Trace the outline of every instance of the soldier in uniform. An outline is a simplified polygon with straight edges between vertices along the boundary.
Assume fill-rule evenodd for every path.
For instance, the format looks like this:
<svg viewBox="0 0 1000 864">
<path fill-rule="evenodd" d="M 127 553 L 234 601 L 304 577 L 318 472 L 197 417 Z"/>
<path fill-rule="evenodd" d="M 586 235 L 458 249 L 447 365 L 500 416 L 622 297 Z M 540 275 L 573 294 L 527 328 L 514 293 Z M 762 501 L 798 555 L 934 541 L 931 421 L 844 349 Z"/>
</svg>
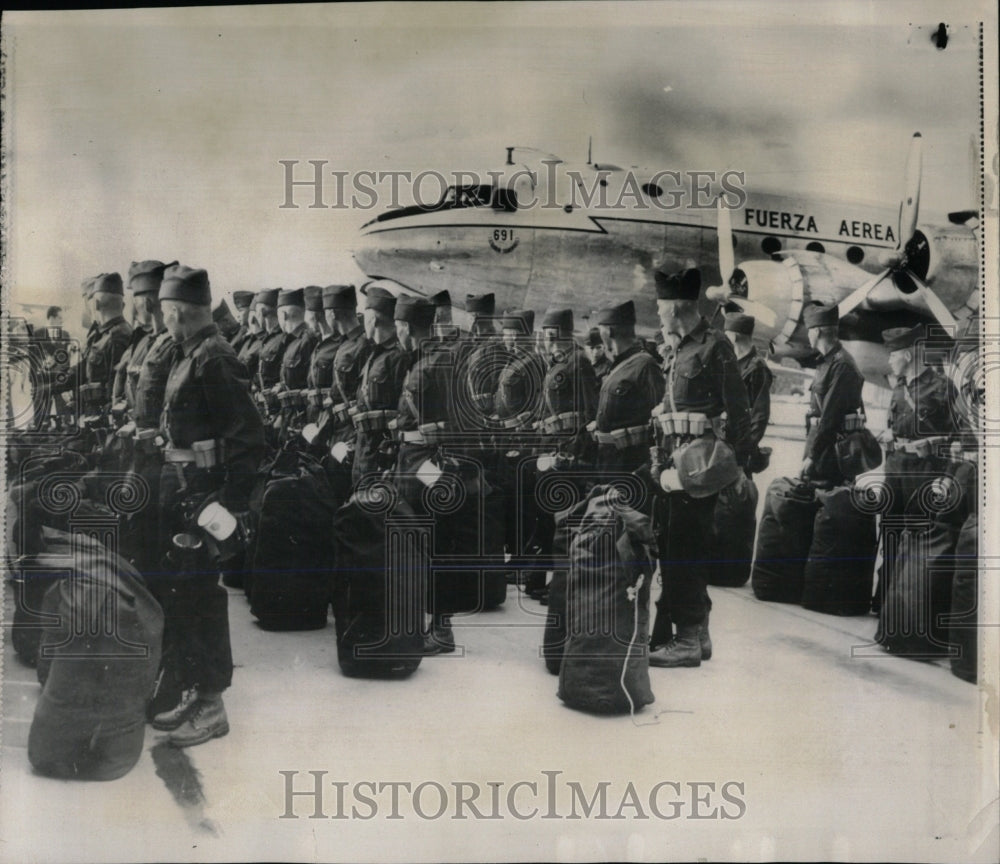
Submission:
<svg viewBox="0 0 1000 864">
<path fill-rule="evenodd" d="M 280 382 L 286 390 L 300 390 L 306 388 L 311 356 L 317 342 L 316 335 L 305 325 L 305 303 L 303 289 L 281 290 L 277 304 L 279 324 L 288 338 L 286 347 L 283 353 L 280 370 Z"/>
<path fill-rule="evenodd" d="M 157 334 L 164 330 L 157 295 L 162 275 L 167 265 L 155 260 L 133 262 L 129 271 L 128 289 L 133 293 L 133 319 L 135 323 L 128 346 L 122 355 L 117 367 L 112 402 L 115 407 L 126 412 L 134 420 L 135 400 L 135 387 L 143 361 Z"/>
<path fill-rule="evenodd" d="M 99 388 L 95 393 L 92 407 L 96 407 L 99 402 L 104 410 L 110 407 L 117 365 L 130 342 L 132 329 L 123 317 L 124 301 L 124 288 L 120 273 L 109 273 L 95 277 L 91 285 L 92 302 L 96 318 L 80 361 L 62 384 L 54 385 L 52 392 L 62 392 L 76 385 L 94 385 Z"/>
<path fill-rule="evenodd" d="M 329 397 L 329 392 L 334 380 L 333 365 L 337 351 L 344 340 L 344 334 L 336 328 L 334 316 L 331 314 L 328 322 L 324 304 L 324 289 L 315 286 L 305 289 L 306 315 L 306 324 L 319 339 L 311 354 L 306 384 L 310 396 L 307 418 L 314 423 L 319 417 L 324 399 Z"/>
<path fill-rule="evenodd" d="M 450 352 L 431 337 L 436 307 L 426 299 L 400 295 L 394 309 L 396 334 L 400 347 L 408 356 L 410 364 L 403 383 L 396 426 L 399 446 L 395 469 L 395 484 L 401 495 L 417 513 L 425 512 L 423 484 L 417 475 L 421 466 L 429 460 L 436 463 L 440 461 L 442 437 L 452 430 L 453 367 Z M 455 648 L 449 613 L 453 612 L 444 582 L 427 586 L 428 611 L 431 616 L 431 627 L 425 638 L 424 653 L 431 654 L 452 652 Z M 439 548 L 449 546 L 448 531 L 442 530 L 436 544 Z"/>
<path fill-rule="evenodd" d="M 237 350 L 238 358 L 247 370 L 252 389 L 254 388 L 258 379 L 259 363 L 259 353 L 265 336 L 257 306 L 266 293 L 262 291 L 254 295 L 251 300 L 247 315 L 247 335 Z"/>
<path fill-rule="evenodd" d="M 663 397 L 665 385 L 663 373 L 635 334 L 635 304 L 631 300 L 624 303 L 608 305 L 597 312 L 598 332 L 614 361 L 600 388 L 594 435 L 598 443 L 597 473 L 614 472 L 633 472 L 648 461 L 652 441 L 649 420 L 653 410 Z"/>
<path fill-rule="evenodd" d="M 461 388 L 461 402 L 457 407 L 463 418 L 463 428 L 472 431 L 485 431 L 488 427 L 488 420 L 494 409 L 493 403 L 500 373 L 504 364 L 502 345 L 498 339 L 494 318 L 495 308 L 495 295 L 491 293 L 482 295 L 466 294 L 465 309 L 471 321 L 469 335 L 457 348 L 457 375 Z M 492 470 L 486 447 L 480 447 L 478 455 L 484 459 L 484 466 Z"/>
<path fill-rule="evenodd" d="M 449 291 L 443 290 L 428 298 L 435 307 L 434 334 L 439 341 L 450 343 L 456 342 L 460 338 L 461 332 L 459 327 L 452 323 L 452 304 Z"/>
<path fill-rule="evenodd" d="M 585 340 L 584 345 L 587 356 L 599 381 L 602 381 L 611 369 L 612 362 L 608 355 L 598 327 L 592 327 Z"/>
<path fill-rule="evenodd" d="M 212 495 L 233 514 L 244 514 L 264 449 L 262 423 L 249 395 L 246 374 L 230 344 L 222 339 L 211 319 L 211 294 L 207 272 L 177 264 L 166 271 L 159 293 L 166 327 L 180 347 L 166 386 L 162 426 L 167 438 L 160 494 L 161 512 L 169 533 L 193 531 L 190 508 Z M 178 747 L 196 745 L 228 733 L 229 725 L 221 694 L 231 683 L 233 665 L 229 637 L 227 592 L 218 584 L 218 571 L 200 557 L 180 559 L 165 611 L 165 630 L 174 630 L 174 641 L 182 655 L 181 673 L 186 695 L 174 709 L 159 714 L 152 720 L 155 728 L 170 731 L 169 742 Z M 195 452 L 212 454 L 210 467 L 196 465 Z"/>
<path fill-rule="evenodd" d="M 810 344 L 820 355 L 810 389 L 810 407 L 806 416 L 807 436 L 804 457 L 800 471 L 801 477 L 826 485 L 839 485 L 846 481 L 838 463 L 835 447 L 838 433 L 845 430 L 845 418 L 858 412 L 862 405 L 862 389 L 864 380 L 854 360 L 838 339 L 839 311 L 836 305 L 828 306 L 816 303 L 806 307 L 803 313 L 803 320 L 807 327 Z"/>
<path fill-rule="evenodd" d="M 655 272 L 658 312 L 665 339 L 674 343 L 662 406 L 656 417 L 657 445 L 652 452 L 651 475 L 661 491 L 654 503 L 654 521 L 658 535 L 662 589 L 651 639 L 650 665 L 664 667 L 697 666 L 712 655 L 707 621 L 711 605 L 706 588 L 705 570 L 712 565 L 711 535 L 718 490 L 736 480 L 751 451 L 749 402 L 731 343 L 697 311 L 702 278 L 699 270 L 691 269 L 674 274 Z M 698 445 L 713 453 L 699 476 L 678 470 L 686 465 L 683 455 L 685 444 L 689 452 L 698 453 Z M 677 628 L 676 637 L 669 639 L 673 623 Z"/>
<path fill-rule="evenodd" d="M 322 287 L 311 285 L 303 289 L 305 308 L 304 319 L 307 327 L 319 341 L 331 333 L 324 316 L 322 301 Z"/>
<path fill-rule="evenodd" d="M 951 458 L 960 447 L 963 430 L 953 411 L 956 395 L 953 383 L 933 367 L 918 360 L 918 343 L 926 337 L 924 324 L 909 328 L 893 328 L 882 332 L 883 341 L 889 352 L 890 382 L 893 386 L 886 430 L 878 438 L 886 448 L 885 479 L 892 492 L 888 513 L 896 516 L 912 512 L 922 513 L 922 504 L 915 496 L 931 475 L 949 476 L 955 473 Z M 877 612 L 881 607 L 887 586 L 883 568 L 872 607 Z"/>
<path fill-rule="evenodd" d="M 282 289 L 271 289 L 260 292 L 256 297 L 255 307 L 261 322 L 263 332 L 257 371 L 258 386 L 261 391 L 269 391 L 280 380 L 282 360 L 289 340 L 288 336 L 281 327 L 277 312 L 278 299 Z"/>
<path fill-rule="evenodd" d="M 748 469 L 763 470 L 756 467 L 761 459 L 759 446 L 769 424 L 770 408 L 770 391 L 773 379 L 773 374 L 753 344 L 752 338 L 755 322 L 754 317 L 740 312 L 726 313 L 724 320 L 724 332 L 734 347 L 741 377 L 747 390 L 751 413 L 750 422 L 751 455 L 747 465 Z"/>
<path fill-rule="evenodd" d="M 357 297 L 354 285 L 332 285 L 323 289 L 324 312 L 328 323 L 342 339 L 333 360 L 333 380 L 329 389 L 329 433 L 335 459 L 346 468 L 351 466 L 348 456 L 354 449 L 357 435 L 353 423 L 351 412 L 356 410 L 357 393 L 363 369 L 373 347 L 357 314 Z M 345 496 L 351 485 L 351 473 L 345 470 L 342 476 L 341 491 Z"/>
<path fill-rule="evenodd" d="M 251 336 L 249 322 L 251 307 L 254 295 L 252 291 L 238 290 L 233 292 L 233 304 L 235 308 L 239 325 L 239 329 L 232 338 L 230 343 L 238 355 Z"/>
<path fill-rule="evenodd" d="M 396 419 L 403 381 L 409 366 L 409 356 L 402 348 L 398 340 L 393 316 L 396 300 L 392 293 L 376 284 L 368 288 L 364 313 L 365 333 L 373 347 L 364 365 L 357 392 L 356 411 L 352 419 L 357 434 L 352 477 L 355 487 L 365 475 L 387 469 L 393 464 L 394 458 L 390 422 Z"/>
</svg>

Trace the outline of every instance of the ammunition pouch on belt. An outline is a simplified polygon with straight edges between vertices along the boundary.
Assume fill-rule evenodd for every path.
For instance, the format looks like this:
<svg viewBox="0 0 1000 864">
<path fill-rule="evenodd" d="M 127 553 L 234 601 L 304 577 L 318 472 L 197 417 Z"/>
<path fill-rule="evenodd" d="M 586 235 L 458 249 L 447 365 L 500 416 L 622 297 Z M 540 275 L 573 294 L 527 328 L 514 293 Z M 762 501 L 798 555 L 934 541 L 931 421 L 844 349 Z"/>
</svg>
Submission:
<svg viewBox="0 0 1000 864">
<path fill-rule="evenodd" d="M 447 430 L 447 423 L 443 421 L 438 421 L 418 425 L 418 432 L 423 438 L 425 443 L 434 445 L 439 443 L 443 440 L 444 434 Z"/>
<path fill-rule="evenodd" d="M 649 423 L 640 425 L 620 428 L 607 433 L 594 429 L 592 433 L 595 441 L 600 445 L 614 445 L 617 449 L 622 450 L 636 446 L 648 446 L 650 442 L 650 436 Z"/>
<path fill-rule="evenodd" d="M 152 428 L 136 429 L 134 436 L 136 451 L 149 455 L 158 454 L 163 444 L 163 440 L 158 429 Z"/>
<path fill-rule="evenodd" d="M 586 416 L 581 412 L 565 412 L 560 414 L 548 416 L 541 421 L 542 425 L 542 430 L 547 434 L 551 435 L 569 433 L 575 433 L 585 426 L 587 422 Z"/>
<path fill-rule="evenodd" d="M 298 390 L 284 390 L 277 395 L 282 412 L 289 413 L 294 413 L 304 411 L 306 407 L 306 399 L 304 391 Z"/>
<path fill-rule="evenodd" d="M 351 424 L 352 419 L 348 404 L 343 402 L 331 406 L 330 413 L 330 417 L 331 421 L 335 427 L 343 427 Z"/>
<path fill-rule="evenodd" d="M 319 409 L 326 407 L 324 404 L 325 400 L 322 389 L 312 388 L 307 390 L 303 391 L 307 405 L 314 408 Z"/>
<path fill-rule="evenodd" d="M 106 401 L 106 384 L 98 382 L 82 385 L 80 389 L 80 415 L 93 415 L 102 413 L 104 409 Z"/>
<path fill-rule="evenodd" d="M 922 458 L 927 458 L 936 454 L 937 447 L 948 440 L 946 436 L 932 436 L 927 438 L 910 440 L 906 439 L 895 439 L 887 444 L 886 449 L 888 453 L 901 452 L 916 455 Z"/>
<path fill-rule="evenodd" d="M 356 430 L 360 432 L 373 433 L 381 432 L 387 430 L 391 421 L 394 421 L 398 417 L 398 412 L 393 410 L 372 410 L 374 411 L 358 412 L 353 418 L 353 423 Z"/>
<path fill-rule="evenodd" d="M 503 429 L 508 430 L 526 430 L 530 428 L 531 424 L 530 422 L 533 415 L 532 411 L 525 411 L 511 418 L 504 419 L 498 421 L 498 425 Z"/>
<path fill-rule="evenodd" d="M 274 415 L 279 413 L 281 409 L 281 402 L 279 397 L 272 388 L 261 391 L 261 397 L 263 406 L 266 413 L 270 415 Z"/>
</svg>

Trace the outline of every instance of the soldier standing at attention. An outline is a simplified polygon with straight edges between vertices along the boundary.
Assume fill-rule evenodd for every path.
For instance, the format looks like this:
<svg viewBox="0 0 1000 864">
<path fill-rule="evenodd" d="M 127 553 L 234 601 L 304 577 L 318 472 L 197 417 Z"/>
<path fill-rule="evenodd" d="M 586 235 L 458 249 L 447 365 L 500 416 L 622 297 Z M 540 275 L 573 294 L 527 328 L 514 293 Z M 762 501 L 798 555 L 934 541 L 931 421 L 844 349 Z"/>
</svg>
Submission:
<svg viewBox="0 0 1000 864">
<path fill-rule="evenodd" d="M 278 297 L 282 289 L 271 289 L 260 292 L 257 296 L 255 306 L 262 325 L 263 334 L 258 364 L 258 385 L 261 391 L 269 390 L 280 381 L 281 365 L 288 337 L 281 327 L 277 312 Z"/>
<path fill-rule="evenodd" d="M 365 334 L 373 345 L 363 369 L 357 393 L 356 410 L 352 420 L 357 434 L 352 479 L 355 487 L 366 474 L 378 473 L 394 465 L 393 443 L 389 423 L 396 419 L 404 379 L 409 366 L 410 356 L 400 347 L 393 316 L 397 300 L 392 293 L 378 285 L 368 288 L 364 313 Z"/>
<path fill-rule="evenodd" d="M 657 419 L 657 447 L 653 449 L 652 477 L 662 492 L 654 502 L 654 519 L 659 537 L 660 569 L 663 585 L 651 639 L 650 665 L 664 667 L 697 666 L 712 655 L 708 619 L 711 604 L 706 588 L 705 570 L 712 566 L 711 538 L 715 505 L 720 489 L 739 478 L 740 467 L 746 463 L 750 450 L 749 402 L 731 343 L 698 312 L 701 272 L 693 268 L 676 274 L 656 273 L 657 307 L 665 338 L 676 345 L 667 372 L 666 390 Z M 698 444 L 713 454 L 698 477 L 679 473 L 677 461 L 684 447 Z M 668 642 L 672 623 L 677 625 L 677 635 Z"/>
<path fill-rule="evenodd" d="M 353 285 L 331 285 L 323 289 L 324 311 L 328 324 L 343 340 L 337 349 L 333 362 L 333 380 L 329 388 L 331 433 L 330 440 L 334 446 L 341 444 L 339 460 L 347 467 L 347 454 L 353 449 L 356 439 L 351 412 L 356 410 L 357 392 L 363 368 L 372 349 L 372 344 L 366 336 L 364 327 L 357 314 L 356 290 Z M 344 482 L 349 489 L 350 475 L 345 475 Z"/>
<path fill-rule="evenodd" d="M 280 371 L 280 382 L 286 390 L 300 390 L 306 388 L 311 355 L 317 341 L 316 335 L 305 325 L 305 301 L 303 289 L 281 290 L 277 303 L 279 325 L 288 339 L 282 357 Z"/>
<path fill-rule="evenodd" d="M 144 359 L 157 333 L 163 331 L 162 318 L 157 322 L 156 317 L 159 313 L 159 304 L 156 296 L 166 265 L 159 261 L 152 260 L 141 262 L 133 262 L 129 270 L 128 287 L 133 297 L 133 316 L 134 326 L 129 343 L 117 365 L 112 399 L 113 406 L 120 406 L 133 416 L 135 407 L 135 384 Z"/>
<path fill-rule="evenodd" d="M 233 291 L 233 304 L 236 310 L 239 329 L 233 337 L 230 343 L 238 354 L 251 335 L 249 321 L 253 292 L 243 290 Z"/>
<path fill-rule="evenodd" d="M 311 421 L 317 421 L 321 409 L 320 402 L 326 397 L 333 382 L 333 365 L 337 350 L 344 341 L 344 335 L 336 329 L 332 322 L 333 318 L 328 323 L 323 304 L 323 289 L 315 285 L 305 288 L 305 324 L 319 340 L 311 355 L 306 385 L 309 389 L 310 401 L 307 417 Z"/>
<path fill-rule="evenodd" d="M 180 348 L 167 382 L 162 427 L 168 439 L 161 483 L 161 518 L 168 521 L 170 533 L 192 530 L 185 505 L 191 496 L 206 498 L 213 495 L 233 514 L 245 513 L 264 448 L 262 423 L 250 397 L 245 372 L 230 344 L 221 337 L 211 318 L 211 294 L 207 272 L 178 265 L 167 269 L 159 293 L 166 327 Z M 173 627 L 182 656 L 182 676 L 187 695 L 176 708 L 154 717 L 154 727 L 172 731 L 168 739 L 176 747 L 192 746 L 226 734 L 230 730 L 221 694 L 231 683 L 233 667 L 229 635 L 227 592 L 218 583 L 218 569 L 196 561 L 196 572 L 178 573 L 175 590 L 166 610 L 166 627 Z M 195 464 L 195 445 L 203 445 L 213 442 L 214 467 L 200 467 Z"/>
<path fill-rule="evenodd" d="M 736 354 L 740 375 L 747 390 L 750 407 L 750 434 L 751 448 L 750 465 L 755 464 L 759 457 L 759 446 L 769 424 L 770 408 L 770 391 L 773 379 L 773 374 L 753 344 L 752 338 L 755 322 L 754 317 L 738 312 L 725 314 L 724 331 L 733 346 Z"/>
<path fill-rule="evenodd" d="M 452 343 L 457 341 L 461 334 L 460 328 L 452 323 L 452 304 L 449 291 L 443 290 L 428 298 L 435 307 L 435 317 L 433 327 L 434 335 L 439 341 Z"/>
<path fill-rule="evenodd" d="M 805 307 L 803 320 L 807 327 L 810 344 L 820 355 L 810 389 L 810 407 L 806 416 L 807 436 L 804 457 L 800 472 L 801 478 L 831 485 L 839 485 L 847 481 L 839 467 L 835 446 L 838 433 L 845 430 L 845 417 L 859 411 L 862 405 L 862 389 L 864 380 L 854 360 L 838 340 L 839 313 L 837 305 L 827 306 L 819 303 Z"/>
<path fill-rule="evenodd" d="M 252 297 L 247 316 L 247 335 L 238 350 L 238 358 L 247 370 L 252 389 L 255 385 L 258 379 L 259 361 L 259 353 L 265 336 L 257 306 L 264 292 L 259 292 Z"/>
<path fill-rule="evenodd" d="M 609 354 L 614 357 L 610 370 L 601 383 L 594 436 L 598 443 L 598 473 L 613 472 L 631 473 L 648 461 L 651 442 L 650 415 L 663 396 L 665 385 L 664 377 L 656 361 L 648 352 L 635 334 L 635 312 L 633 300 L 619 304 L 608 305 L 597 312 L 599 333 Z"/>
<path fill-rule="evenodd" d="M 231 344 L 233 340 L 239 332 L 240 328 L 239 322 L 230 309 L 224 297 L 213 310 L 212 317 L 214 322 L 219 329 L 220 333 L 225 340 Z"/>
<path fill-rule="evenodd" d="M 592 327 L 584 343 L 585 351 L 599 381 L 602 381 L 611 369 L 612 362 L 608 355 L 598 327 Z"/>
</svg>

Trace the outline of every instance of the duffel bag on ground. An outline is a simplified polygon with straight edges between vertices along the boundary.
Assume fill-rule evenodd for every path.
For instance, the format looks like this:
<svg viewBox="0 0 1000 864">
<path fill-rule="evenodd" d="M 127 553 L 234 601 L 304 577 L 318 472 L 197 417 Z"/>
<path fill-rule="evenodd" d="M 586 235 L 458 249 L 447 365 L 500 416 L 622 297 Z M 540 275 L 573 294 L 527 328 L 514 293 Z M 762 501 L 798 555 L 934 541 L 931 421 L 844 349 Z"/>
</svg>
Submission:
<svg viewBox="0 0 1000 864">
<path fill-rule="evenodd" d="M 325 471 L 317 461 L 303 455 L 291 476 L 276 476 L 268 482 L 261 500 L 256 536 L 249 571 L 251 611 L 262 628 L 270 630 L 297 630 L 320 629 L 326 626 L 330 597 L 330 568 L 334 553 L 331 527 L 337 507 Z"/>
<path fill-rule="evenodd" d="M 789 478 L 776 478 L 767 489 L 764 508 L 757 535 L 751 581 L 754 594 L 759 600 L 792 603 L 801 603 L 805 566 L 812 540 L 814 520 L 818 506 L 813 485 Z"/>
<path fill-rule="evenodd" d="M 46 552 L 38 556 L 38 564 L 47 568 L 67 567 L 72 572 L 49 589 L 42 609 L 60 623 L 45 627 L 37 670 L 43 686 L 29 732 L 28 757 L 35 769 L 43 774 L 63 779 L 111 780 L 124 775 L 135 765 L 143 749 L 146 710 L 160 658 L 164 614 L 136 570 L 119 556 L 113 555 L 95 540 L 45 528 Z"/>
<path fill-rule="evenodd" d="M 335 514 L 332 529 L 335 539 L 335 563 L 332 591 L 337 638 L 338 661 L 343 674 L 349 677 L 406 678 L 420 665 L 423 649 L 423 625 L 428 549 L 421 542 L 419 527 L 409 537 L 398 521 L 413 516 L 413 510 L 403 501 L 397 501 L 389 510 L 366 499 L 367 491 L 363 489 L 350 498 Z M 394 561 L 387 561 L 387 533 L 399 530 L 395 537 L 402 542 L 393 546 Z"/>
<path fill-rule="evenodd" d="M 719 492 L 714 510 L 712 555 L 716 562 L 706 577 L 708 584 L 727 587 L 738 587 L 746 584 L 750 577 L 753 559 L 756 528 L 756 510 L 759 496 L 755 484 L 743 473 L 740 478 Z"/>
<path fill-rule="evenodd" d="M 582 523 L 574 533 L 570 545 L 570 567 L 566 584 L 567 638 L 560 669 L 558 695 L 568 707 L 602 714 L 630 712 L 654 701 L 648 674 L 649 585 L 653 569 L 648 550 L 653 541 L 649 518 L 629 507 L 608 502 L 604 492 L 613 487 L 599 486 L 592 491 Z"/>
<path fill-rule="evenodd" d="M 815 516 L 812 541 L 804 571 L 802 605 L 808 609 L 832 615 L 865 615 L 870 613 L 877 543 L 876 516 L 861 509 L 851 486 L 841 486 L 827 492 L 817 491 L 817 499 L 821 505 Z"/>
</svg>

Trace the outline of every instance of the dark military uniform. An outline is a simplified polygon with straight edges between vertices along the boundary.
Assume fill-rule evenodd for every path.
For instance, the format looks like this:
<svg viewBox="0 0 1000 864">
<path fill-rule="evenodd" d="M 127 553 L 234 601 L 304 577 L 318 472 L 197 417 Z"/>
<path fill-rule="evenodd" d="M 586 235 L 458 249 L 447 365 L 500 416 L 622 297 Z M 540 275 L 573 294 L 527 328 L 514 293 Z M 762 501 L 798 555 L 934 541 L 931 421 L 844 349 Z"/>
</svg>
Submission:
<svg viewBox="0 0 1000 864">
<path fill-rule="evenodd" d="M 332 402 L 331 415 L 331 422 L 333 426 L 332 442 L 353 443 L 357 437 L 349 412 L 355 405 L 363 370 L 372 351 L 373 344 L 366 336 L 362 327 L 359 323 L 353 330 L 346 334 L 335 355 L 333 363 L 333 380 L 328 391 Z"/>
<path fill-rule="evenodd" d="M 366 474 L 387 469 L 392 463 L 388 453 L 391 448 L 390 421 L 396 418 L 404 379 L 410 363 L 410 355 L 402 349 L 398 340 L 394 336 L 387 341 L 373 346 L 364 366 L 357 392 L 356 411 L 353 421 L 357 435 L 352 478 L 355 485 Z"/>
<path fill-rule="evenodd" d="M 813 459 L 807 479 L 837 485 L 846 481 L 839 467 L 835 447 L 839 433 L 845 430 L 845 416 L 857 413 L 862 406 L 862 389 L 864 380 L 853 358 L 839 342 L 818 362 L 810 389 L 810 407 L 806 416 L 808 429 L 804 457 Z"/>
<path fill-rule="evenodd" d="M 307 378 L 307 386 L 311 389 L 328 390 L 333 383 L 333 364 L 338 350 L 345 339 L 344 335 L 338 332 L 327 336 L 317 343 L 312 351 Z"/>
<path fill-rule="evenodd" d="M 558 454 L 572 457 L 584 465 L 593 464 L 595 447 L 587 426 L 595 417 L 598 401 L 598 383 L 591 364 L 580 347 L 572 342 L 566 352 L 555 357 L 547 369 L 542 388 L 541 430 Z"/>
<path fill-rule="evenodd" d="M 280 330 L 265 335 L 259 352 L 258 371 L 258 381 L 260 389 L 264 390 L 272 387 L 280 381 L 284 353 L 291 339 L 289 335 Z"/>
<path fill-rule="evenodd" d="M 280 374 L 281 383 L 290 390 L 303 390 L 307 385 L 311 357 L 317 341 L 315 334 L 303 323 L 289 336 L 282 360 Z"/>
<path fill-rule="evenodd" d="M 136 327 L 131 335 L 130 342 L 117 365 L 112 403 L 125 402 L 129 416 L 134 416 L 135 402 L 135 387 L 142 364 L 155 336 L 151 327 Z"/>
<path fill-rule="evenodd" d="M 248 333 L 247 337 L 243 342 L 238 351 L 238 359 L 246 369 L 252 383 L 256 383 L 258 379 L 259 363 L 259 357 L 261 348 L 263 344 L 263 340 L 260 333 Z"/>
<path fill-rule="evenodd" d="M 518 344 L 512 352 L 507 352 L 508 359 L 499 376 L 493 405 L 498 420 L 505 431 L 501 436 L 501 445 L 516 442 L 516 431 L 528 428 L 538 420 L 542 402 L 543 383 L 546 375 L 546 366 L 544 358 L 528 346 Z"/>
<path fill-rule="evenodd" d="M 640 344 L 637 343 L 615 358 L 608 373 L 601 384 L 597 411 L 595 436 L 598 442 L 598 472 L 632 472 L 648 461 L 651 438 L 649 423 L 651 412 L 663 397 L 665 386 L 664 376 L 657 363 Z"/>
<path fill-rule="evenodd" d="M 765 433 L 769 422 L 770 410 L 770 391 L 773 379 L 773 374 L 755 348 L 751 348 L 749 352 L 738 360 L 739 372 L 747 391 L 750 408 L 750 441 L 753 448 L 757 448 Z"/>
<path fill-rule="evenodd" d="M 737 461 L 744 465 L 751 449 L 749 402 L 746 389 L 740 377 L 734 349 L 723 333 L 710 327 L 702 317 L 693 330 L 682 337 L 669 362 L 661 413 L 668 416 L 685 413 L 702 415 L 705 420 L 703 435 L 716 438 L 723 436 L 736 453 Z M 663 586 L 651 639 L 653 645 L 663 645 L 669 641 L 671 621 L 681 628 L 697 628 L 704 622 L 711 606 L 706 589 L 706 571 L 713 566 L 711 536 L 717 493 L 696 498 L 681 489 L 657 496 L 654 507 L 654 521 L 659 541 L 660 568 Z M 658 451 L 668 463 L 675 447 L 694 439 L 692 433 L 666 436 L 659 420 L 655 425 Z"/>
<path fill-rule="evenodd" d="M 53 387 L 53 393 L 71 389 L 74 385 L 95 384 L 103 385 L 105 405 L 109 405 L 114 388 L 116 368 L 131 340 L 132 329 L 122 316 L 117 316 L 104 324 L 96 326 L 88 337 L 88 341 L 74 373 L 72 371 L 63 384 Z"/>
<path fill-rule="evenodd" d="M 224 506 L 233 512 L 245 511 L 264 450 L 263 427 L 249 394 L 246 373 L 232 349 L 212 323 L 182 343 L 166 384 L 162 427 L 168 438 L 160 490 L 161 512 L 166 536 L 193 529 L 181 507 L 186 496 L 216 493 Z M 202 692 L 222 692 L 231 682 L 232 669 L 226 591 L 218 583 L 218 570 L 196 563 L 200 572 L 184 572 L 185 561 L 179 558 L 176 575 L 165 576 L 157 592 L 165 601 L 168 628 L 173 625 L 184 687 L 197 684 Z M 190 451 L 194 442 L 215 440 L 217 464 L 215 468 L 196 468 Z"/>
<path fill-rule="evenodd" d="M 230 343 L 239 356 L 242 349 L 247 342 L 253 335 L 246 324 L 240 326 L 239 330 L 235 333 L 230 341 Z"/>
<path fill-rule="evenodd" d="M 601 383 L 611 370 L 613 365 L 611 359 L 604 353 L 597 362 L 592 364 L 596 376 Z"/>
</svg>

